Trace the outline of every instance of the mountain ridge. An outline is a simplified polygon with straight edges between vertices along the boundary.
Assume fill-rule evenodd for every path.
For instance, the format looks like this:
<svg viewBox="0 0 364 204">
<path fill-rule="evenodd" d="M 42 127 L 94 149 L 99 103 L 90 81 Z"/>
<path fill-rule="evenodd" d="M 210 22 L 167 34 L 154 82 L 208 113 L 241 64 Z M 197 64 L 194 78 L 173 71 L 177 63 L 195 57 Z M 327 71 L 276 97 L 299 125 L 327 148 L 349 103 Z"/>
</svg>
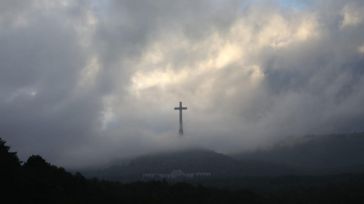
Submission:
<svg viewBox="0 0 364 204">
<path fill-rule="evenodd" d="M 347 134 L 336 134 L 316 136 L 312 135 L 302 138 L 300 142 L 295 144 L 280 144 L 268 149 L 247 153 L 243 153 L 232 155 L 233 158 L 240 160 L 248 160 L 263 161 L 275 163 L 279 163 L 287 165 L 297 169 L 301 169 L 306 174 L 324 174 L 347 173 L 355 173 L 364 171 L 364 158 L 361 156 L 364 155 L 364 133 L 351 133 Z"/>
</svg>

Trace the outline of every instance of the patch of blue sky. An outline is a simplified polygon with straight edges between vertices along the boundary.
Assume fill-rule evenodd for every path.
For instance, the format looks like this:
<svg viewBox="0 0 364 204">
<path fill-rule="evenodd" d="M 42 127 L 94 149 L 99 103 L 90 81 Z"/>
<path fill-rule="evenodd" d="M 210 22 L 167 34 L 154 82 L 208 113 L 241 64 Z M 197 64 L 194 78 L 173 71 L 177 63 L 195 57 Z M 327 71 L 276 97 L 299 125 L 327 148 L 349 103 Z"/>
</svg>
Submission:
<svg viewBox="0 0 364 204">
<path fill-rule="evenodd" d="M 303 10 L 306 9 L 313 3 L 312 0 L 279 0 L 280 4 L 285 7 L 291 8 L 299 10 Z"/>
<path fill-rule="evenodd" d="M 302 10 L 309 8 L 314 2 L 314 0 L 242 0 L 240 5 L 242 9 L 246 9 L 255 4 L 261 5 L 268 4 L 273 4 L 277 3 L 282 7 L 291 9 Z"/>
<path fill-rule="evenodd" d="M 90 2 L 91 8 L 95 15 L 99 17 L 107 14 L 109 6 L 110 7 L 111 2 L 108 0 L 101 1 L 97 0 L 91 0 Z"/>
</svg>

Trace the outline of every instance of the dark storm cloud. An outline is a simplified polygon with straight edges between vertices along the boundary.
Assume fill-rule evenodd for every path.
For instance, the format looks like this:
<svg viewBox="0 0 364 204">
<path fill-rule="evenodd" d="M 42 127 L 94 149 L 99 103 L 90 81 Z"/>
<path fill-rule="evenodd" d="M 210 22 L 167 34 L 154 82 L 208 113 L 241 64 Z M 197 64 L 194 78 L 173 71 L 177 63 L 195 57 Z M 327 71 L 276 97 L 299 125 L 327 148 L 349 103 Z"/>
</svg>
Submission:
<svg viewBox="0 0 364 204">
<path fill-rule="evenodd" d="M 224 152 L 242 151 L 273 144 L 284 138 L 294 138 L 301 135 L 362 130 L 360 122 L 364 117 L 360 102 L 364 100 L 364 80 L 363 76 L 364 54 L 364 14 L 364 4 L 360 1 L 307 1 L 303 4 L 291 1 L 108 1 L 1 1 L 0 6 L 0 133 L 23 158 L 38 152 L 54 163 L 74 167 L 101 164 L 114 159 L 165 149 L 201 146 Z M 189 107 L 185 116 L 186 138 L 177 138 L 177 113 L 172 109 L 180 99 Z"/>
<path fill-rule="evenodd" d="M 40 153 L 53 159 L 70 147 L 84 140 L 86 136 L 92 136 L 92 128 L 97 117 L 98 105 L 93 95 L 74 96 L 73 90 L 78 82 L 79 74 L 85 63 L 87 52 L 79 46 L 79 37 L 75 29 L 67 21 L 82 18 L 82 13 L 70 16 L 70 11 L 66 8 L 52 8 L 48 11 L 44 8 L 60 5 L 47 5 L 29 1 L 29 11 L 24 8 L 21 3 L 11 2 L 2 2 L 2 8 L 8 6 L 14 16 L 5 23 L 1 24 L 0 40 L 1 44 L 0 52 L 1 64 L 0 86 L 1 94 L 0 110 L 1 114 L 1 134 L 21 149 L 20 154 Z M 10 14 L 4 11 L 5 19 Z M 15 12 L 19 9 L 25 10 L 22 12 Z"/>
</svg>

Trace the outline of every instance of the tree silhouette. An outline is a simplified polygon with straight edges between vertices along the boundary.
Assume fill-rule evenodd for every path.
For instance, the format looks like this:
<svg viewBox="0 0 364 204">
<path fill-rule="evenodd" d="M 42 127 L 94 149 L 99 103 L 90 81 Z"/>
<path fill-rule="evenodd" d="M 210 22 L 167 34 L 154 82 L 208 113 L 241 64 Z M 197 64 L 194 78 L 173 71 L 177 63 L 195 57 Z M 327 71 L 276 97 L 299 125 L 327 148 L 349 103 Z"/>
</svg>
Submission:
<svg viewBox="0 0 364 204">
<path fill-rule="evenodd" d="M 16 152 L 10 152 L 10 147 L 6 145 L 6 142 L 2 139 L 0 137 L 0 192 L 3 194 L 2 199 L 5 199 L 11 197 L 11 192 L 15 192 L 19 190 L 19 185 L 18 187 L 19 179 L 20 179 L 18 175 L 20 174 L 21 163 L 18 157 L 17 156 Z"/>
<path fill-rule="evenodd" d="M 0 139 L 0 171 L 4 171 L 5 170 L 7 171 L 17 169 L 20 167 L 20 161 L 16 154 L 16 152 L 11 152 L 9 151 L 10 147 L 6 145 L 6 143 L 1 137 Z"/>
</svg>

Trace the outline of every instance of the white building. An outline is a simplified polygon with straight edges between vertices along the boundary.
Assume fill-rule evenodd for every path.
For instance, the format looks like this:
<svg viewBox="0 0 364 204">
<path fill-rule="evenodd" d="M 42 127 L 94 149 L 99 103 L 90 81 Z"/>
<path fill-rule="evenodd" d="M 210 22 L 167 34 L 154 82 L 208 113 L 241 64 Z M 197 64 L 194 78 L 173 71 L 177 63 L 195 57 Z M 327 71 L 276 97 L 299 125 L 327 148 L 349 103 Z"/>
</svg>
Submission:
<svg viewBox="0 0 364 204">
<path fill-rule="evenodd" d="M 211 173 L 209 172 L 200 172 L 190 173 L 186 173 L 179 169 L 177 170 L 173 170 L 169 173 L 164 174 L 158 173 L 146 173 L 142 175 L 142 178 L 148 180 L 152 180 L 171 179 L 190 179 L 203 177 L 207 177 L 211 176 Z"/>
</svg>

